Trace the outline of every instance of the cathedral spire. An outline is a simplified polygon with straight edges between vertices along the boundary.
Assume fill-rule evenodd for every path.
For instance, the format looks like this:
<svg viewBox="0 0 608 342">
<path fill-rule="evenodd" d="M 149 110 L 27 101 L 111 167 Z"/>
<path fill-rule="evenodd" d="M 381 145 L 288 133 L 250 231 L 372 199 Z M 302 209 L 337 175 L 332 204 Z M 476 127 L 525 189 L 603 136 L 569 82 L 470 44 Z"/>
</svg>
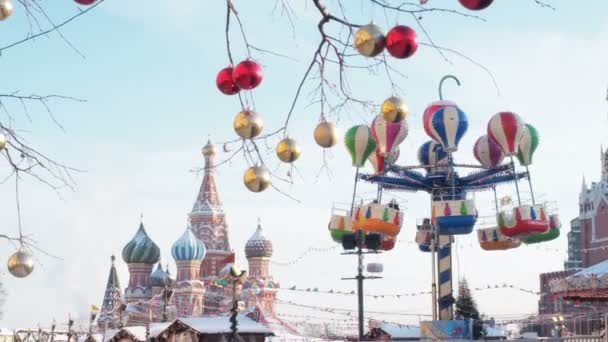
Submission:
<svg viewBox="0 0 608 342">
<path fill-rule="evenodd" d="M 198 194 L 193 207 L 192 214 L 202 213 L 207 214 L 214 211 L 221 211 L 221 204 L 217 190 L 215 179 L 215 167 L 214 162 L 216 153 L 216 149 L 210 139 L 202 149 L 202 153 L 204 157 L 204 177 Z"/>
<path fill-rule="evenodd" d="M 118 310 L 121 300 L 121 289 L 115 265 L 115 261 L 116 257 L 112 254 L 111 259 L 111 266 L 105 291 L 100 315 L 98 321 L 102 325 L 106 325 L 111 328 L 115 327 L 117 322 L 114 321 L 115 311 Z"/>
</svg>

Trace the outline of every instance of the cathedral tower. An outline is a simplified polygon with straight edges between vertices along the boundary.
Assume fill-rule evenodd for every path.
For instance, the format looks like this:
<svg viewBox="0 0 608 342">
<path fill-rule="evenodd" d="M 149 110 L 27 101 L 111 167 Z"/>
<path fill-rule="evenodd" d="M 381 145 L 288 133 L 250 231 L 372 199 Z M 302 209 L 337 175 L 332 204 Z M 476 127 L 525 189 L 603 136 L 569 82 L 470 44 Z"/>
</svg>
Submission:
<svg viewBox="0 0 608 342">
<path fill-rule="evenodd" d="M 201 280 L 208 281 L 213 280 L 217 277 L 218 273 L 226 263 L 226 259 L 232 254 L 228 238 L 228 234 L 224 211 L 218 195 L 215 179 L 215 168 L 214 161 L 216 153 L 216 148 L 209 140 L 202 150 L 204 158 L 204 177 L 198 194 L 189 217 L 191 227 L 193 232 L 197 238 L 201 240 L 207 249 L 207 254 L 201 265 L 200 272 L 200 276 Z"/>
<path fill-rule="evenodd" d="M 244 283 L 244 288 L 251 294 L 248 306 L 259 306 L 266 312 L 272 315 L 275 315 L 275 307 L 276 293 L 279 286 L 274 280 L 270 272 L 269 266 L 273 252 L 273 246 L 271 241 L 264 236 L 260 222 L 258 221 L 257 229 L 247 242 L 245 248 L 245 253 L 249 266 L 248 280 Z"/>
<path fill-rule="evenodd" d="M 119 315 L 118 314 L 118 310 L 121 303 L 121 290 L 117 273 L 115 266 L 115 256 L 111 255 L 111 266 L 108 278 L 103 301 L 99 317 L 97 321 L 98 326 L 111 329 L 117 328 Z"/>
<path fill-rule="evenodd" d="M 204 298 L 205 290 L 204 283 L 199 280 L 200 276 L 201 263 L 204 258 L 206 253 L 206 249 L 202 241 L 198 239 L 188 227 L 181 237 L 173 244 L 172 251 L 172 255 L 176 262 L 177 266 L 177 276 L 174 289 L 175 302 L 178 309 L 178 317 L 193 317 L 202 316 L 204 309 Z"/>
<path fill-rule="evenodd" d="M 148 235 L 142 221 L 135 235 L 127 245 L 123 248 L 122 255 L 123 259 L 127 264 L 129 271 L 129 284 L 125 291 L 125 300 L 130 303 L 140 300 L 147 300 L 151 298 L 152 292 L 149 282 L 149 278 L 153 268 L 154 264 L 158 262 L 160 257 L 160 249 Z"/>
</svg>

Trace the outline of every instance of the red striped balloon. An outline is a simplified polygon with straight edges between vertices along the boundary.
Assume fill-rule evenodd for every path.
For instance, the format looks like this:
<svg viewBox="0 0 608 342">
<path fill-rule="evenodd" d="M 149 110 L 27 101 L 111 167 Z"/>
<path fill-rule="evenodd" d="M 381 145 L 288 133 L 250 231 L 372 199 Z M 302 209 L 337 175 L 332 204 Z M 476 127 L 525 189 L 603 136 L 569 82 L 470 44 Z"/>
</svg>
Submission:
<svg viewBox="0 0 608 342">
<path fill-rule="evenodd" d="M 493 141 L 494 140 L 489 139 L 487 135 L 482 135 L 476 142 L 474 146 L 474 154 L 475 158 L 479 161 L 482 166 L 489 168 L 495 167 L 501 164 L 504 158 L 504 154 L 500 146 Z"/>
<path fill-rule="evenodd" d="M 487 130 L 488 137 L 499 145 L 505 154 L 505 156 L 513 156 L 517 154 L 520 140 L 521 140 L 524 130 L 524 122 L 517 114 L 510 112 L 500 112 L 493 116 L 488 123 Z"/>
<path fill-rule="evenodd" d="M 428 105 L 423 114 L 423 124 L 425 132 L 432 138 L 434 138 L 433 134 L 433 130 L 431 128 L 432 118 L 433 114 L 442 108 L 449 106 L 456 106 L 455 102 L 444 100 L 436 101 Z"/>
</svg>

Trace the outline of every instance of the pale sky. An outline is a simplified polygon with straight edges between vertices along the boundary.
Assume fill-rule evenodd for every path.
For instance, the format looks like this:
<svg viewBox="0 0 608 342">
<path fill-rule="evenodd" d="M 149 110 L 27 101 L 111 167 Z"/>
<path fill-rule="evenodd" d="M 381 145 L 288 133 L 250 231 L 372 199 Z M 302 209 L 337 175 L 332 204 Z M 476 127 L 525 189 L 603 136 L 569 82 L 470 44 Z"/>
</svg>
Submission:
<svg viewBox="0 0 608 342">
<path fill-rule="evenodd" d="M 40 246 L 61 259 L 37 255 L 38 264 L 30 277 L 16 280 L 1 265 L 0 276 L 9 294 L 0 327 L 29 327 L 64 319 L 69 312 L 83 318 L 91 304 L 101 305 L 111 254 L 117 254 L 121 284 L 125 287 L 129 276 L 119 253 L 135 232 L 142 211 L 148 233 L 162 249 L 162 258 L 176 270 L 168 249 L 183 231 L 201 179 L 189 170 L 203 165 L 200 149 L 210 134 L 215 141 L 233 139 L 232 120 L 239 108 L 237 99 L 219 94 L 214 83 L 216 72 L 228 64 L 223 37 L 225 6 L 192 0 L 183 2 L 131 0 L 127 3 L 107 0 L 98 9 L 66 27 L 63 34 L 87 57 L 82 58 L 54 35 L 5 51 L 0 59 L 1 93 L 63 94 L 88 100 L 84 103 L 51 102 L 55 116 L 67 128 L 65 133 L 54 126 L 41 107 L 31 107 L 32 123 L 25 119 L 18 103 L 8 104 L 13 115 L 22 117 L 20 127 L 35 146 L 85 172 L 76 174 L 77 189 L 56 194 L 34 180 L 27 180 L 21 193 L 24 231 L 34 235 Z M 578 211 L 577 199 L 583 173 L 590 182 L 600 177 L 600 144 L 607 144 L 606 78 L 608 5 L 600 1 L 578 2 L 552 1 L 558 11 L 540 8 L 530 0 L 498 1 L 481 14 L 487 23 L 444 14 L 427 14 L 422 21 L 437 44 L 457 50 L 484 64 L 494 73 L 501 91 L 499 97 L 485 71 L 455 56 L 448 55 L 453 64 L 446 63 L 433 49 L 421 47 L 412 59 L 392 62 L 408 79 L 396 78 L 410 107 L 410 134 L 402 145 L 399 164 L 415 164 L 417 147 L 427 139 L 420 120 L 426 104 L 437 99 L 436 82 L 447 73 L 459 76 L 463 86 L 446 85 L 445 94 L 467 112 L 470 126 L 455 159 L 473 162 L 472 146 L 493 113 L 512 109 L 539 129 L 542 140 L 531 169 L 536 196 L 557 203 L 564 227 L 559 240 L 499 253 L 480 250 L 475 233 L 458 239 L 454 278 L 466 276 L 472 287 L 507 283 L 538 291 L 539 273 L 563 269 L 568 224 Z M 242 249 L 260 217 L 266 235 L 273 240 L 276 262 L 293 260 L 309 247 L 333 247 L 327 228 L 332 203 L 350 201 L 354 170 L 341 143 L 329 152 L 332 178 L 315 177 L 324 160 L 322 150 L 314 144 L 311 133 L 319 117 L 319 107 L 298 104 L 289 134 L 300 142 L 303 149 L 294 186 L 280 186 L 302 202 L 298 204 L 273 191 L 253 195 L 241 183 L 246 164 L 241 158 L 218 170 L 217 181 L 229 225 L 231 243 L 244 264 Z M 287 54 L 297 61 L 257 54 L 266 74 L 263 84 L 255 91 L 256 108 L 269 130 L 280 126 L 300 79 L 317 44 L 316 13 L 310 4 L 295 0 L 295 42 L 285 17 L 272 12 L 274 1 L 254 5 L 235 0 L 252 44 Z M 412 244 L 416 219 L 429 215 L 429 197 L 424 194 L 386 194 L 406 203 L 405 222 L 396 250 L 369 259 L 384 263 L 384 279 L 366 282 L 367 293 L 406 293 L 430 290 L 430 257 Z M 292 266 L 272 265 L 272 271 L 283 287 L 355 290 L 355 283 L 339 280 L 356 272 L 354 257 L 341 256 L 338 250 L 309 254 Z M 500 319 L 536 313 L 538 297 L 509 289 L 473 292 L 482 312 Z M 402 313 L 398 315 L 368 314 L 410 324 L 431 313 L 429 295 L 396 299 L 367 299 L 368 311 Z M 279 292 L 280 299 L 314 306 L 356 309 L 356 297 Z M 0 218 L 2 233 L 17 234 L 14 183 L 0 184 Z M 384 78 L 374 75 L 357 75 L 352 83 L 354 93 L 380 101 L 392 94 Z M 22 7 L 12 19 L 1 23 L 0 47 L 10 43 L 28 32 Z M 370 10 L 362 1 L 353 1 L 354 20 L 389 26 L 381 10 Z M 339 118 L 342 131 L 355 124 L 368 123 L 374 117 L 369 113 L 350 113 Z M 77 9 L 68 0 L 49 12 L 55 18 L 64 18 Z M 481 216 L 491 215 L 490 193 L 476 195 Z M 287 315 L 319 315 L 282 304 L 277 309 L 288 320 L 297 321 Z M 458 1 L 432 0 L 428 3 L 458 9 Z M 0 242 L 0 255 L 7 259 L 15 247 Z M 368 184 L 361 186 L 361 195 L 369 198 L 375 188 Z M 499 188 L 499 195 L 515 195 L 513 186 Z M 408 16 L 389 21 L 414 26 Z M 236 59 L 244 59 L 243 49 L 236 47 Z"/>
</svg>

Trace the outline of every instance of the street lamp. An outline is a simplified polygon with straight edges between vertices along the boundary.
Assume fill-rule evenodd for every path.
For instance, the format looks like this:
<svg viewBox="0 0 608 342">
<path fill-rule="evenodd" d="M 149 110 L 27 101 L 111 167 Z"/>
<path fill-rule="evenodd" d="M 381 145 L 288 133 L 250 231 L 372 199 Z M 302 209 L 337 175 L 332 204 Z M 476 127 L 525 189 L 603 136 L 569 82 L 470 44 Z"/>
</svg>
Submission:
<svg viewBox="0 0 608 342">
<path fill-rule="evenodd" d="M 237 340 L 238 324 L 237 319 L 238 312 L 239 307 L 238 302 L 236 295 L 236 287 L 237 283 L 242 283 L 246 278 L 246 271 L 242 270 L 236 265 L 232 265 L 229 270 L 229 274 L 231 278 L 233 287 L 232 286 L 233 294 L 233 301 L 231 311 L 230 321 L 231 325 L 230 328 L 232 332 L 232 340 L 235 341 Z"/>
</svg>

